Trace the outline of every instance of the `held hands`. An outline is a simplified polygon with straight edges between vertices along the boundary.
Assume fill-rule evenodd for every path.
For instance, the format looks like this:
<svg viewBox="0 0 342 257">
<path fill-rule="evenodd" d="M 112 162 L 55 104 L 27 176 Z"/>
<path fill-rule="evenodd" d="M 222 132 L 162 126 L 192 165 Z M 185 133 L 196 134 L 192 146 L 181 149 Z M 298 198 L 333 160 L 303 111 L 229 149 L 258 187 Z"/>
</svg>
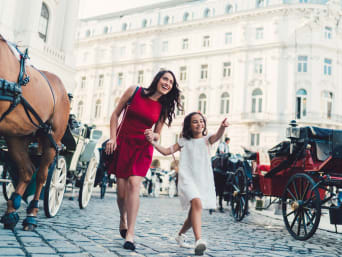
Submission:
<svg viewBox="0 0 342 257">
<path fill-rule="evenodd" d="M 148 142 L 149 141 L 152 145 L 154 138 L 154 134 L 152 130 L 153 129 L 146 129 L 144 132 L 144 134 Z"/>
<path fill-rule="evenodd" d="M 116 147 L 116 140 L 112 139 L 110 139 L 106 144 L 105 153 L 108 155 L 112 154 L 114 151 Z"/>
<path fill-rule="evenodd" d="M 228 121 L 227 122 L 227 118 L 225 118 L 221 123 L 221 127 L 227 128 L 225 127 L 228 127 L 230 125 Z"/>
</svg>

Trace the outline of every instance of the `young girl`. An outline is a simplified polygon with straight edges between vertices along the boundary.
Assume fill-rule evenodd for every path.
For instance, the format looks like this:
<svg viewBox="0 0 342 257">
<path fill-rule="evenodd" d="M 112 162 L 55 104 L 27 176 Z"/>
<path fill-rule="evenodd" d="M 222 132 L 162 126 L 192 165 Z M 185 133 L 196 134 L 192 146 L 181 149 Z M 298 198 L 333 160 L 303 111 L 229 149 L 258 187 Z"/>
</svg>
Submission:
<svg viewBox="0 0 342 257">
<path fill-rule="evenodd" d="M 176 240 L 181 247 L 189 247 L 185 242 L 185 233 L 192 227 L 195 238 L 195 255 L 202 255 L 206 248 L 206 244 L 201 238 L 201 221 L 202 209 L 216 209 L 216 198 L 213 174 L 211 164 L 209 146 L 219 140 L 222 136 L 225 130 L 229 125 L 226 119 L 223 120 L 216 134 L 211 135 L 207 135 L 206 121 L 203 115 L 198 112 L 193 112 L 186 116 L 183 123 L 182 138 L 175 144 L 168 148 L 163 147 L 157 144 L 153 139 L 152 130 L 145 130 L 145 136 L 160 153 L 164 155 L 169 155 L 180 150 L 179 175 L 178 187 L 181 204 L 184 209 L 189 209 L 188 215 L 176 238 Z"/>
</svg>

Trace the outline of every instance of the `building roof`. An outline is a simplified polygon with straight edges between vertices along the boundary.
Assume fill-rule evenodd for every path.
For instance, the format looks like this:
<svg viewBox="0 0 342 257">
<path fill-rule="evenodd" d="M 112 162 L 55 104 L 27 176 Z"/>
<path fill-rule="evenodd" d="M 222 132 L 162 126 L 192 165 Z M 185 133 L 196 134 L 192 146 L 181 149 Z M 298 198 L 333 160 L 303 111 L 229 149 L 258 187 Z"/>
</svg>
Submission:
<svg viewBox="0 0 342 257">
<path fill-rule="evenodd" d="M 139 7 L 129 9 L 116 12 L 112 12 L 112 13 L 95 16 L 84 18 L 80 20 L 84 22 L 98 20 L 104 20 L 108 19 L 119 18 L 127 15 L 144 12 L 149 10 L 156 9 L 160 9 L 178 6 L 181 5 L 193 2 L 202 2 L 206 0 L 170 0 L 165 2 L 147 5 Z"/>
</svg>

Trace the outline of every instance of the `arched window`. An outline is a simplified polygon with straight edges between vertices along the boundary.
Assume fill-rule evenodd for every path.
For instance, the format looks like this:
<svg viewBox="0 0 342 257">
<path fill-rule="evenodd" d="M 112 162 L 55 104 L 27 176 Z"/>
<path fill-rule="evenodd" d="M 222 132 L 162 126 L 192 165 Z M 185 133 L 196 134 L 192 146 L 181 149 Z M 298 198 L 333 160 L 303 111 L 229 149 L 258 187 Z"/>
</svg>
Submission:
<svg viewBox="0 0 342 257">
<path fill-rule="evenodd" d="M 101 114 L 101 106 L 102 108 L 101 100 L 97 100 L 95 105 L 94 118 L 97 119 L 95 118 L 100 118 Z"/>
<path fill-rule="evenodd" d="M 206 18 L 210 16 L 210 10 L 211 9 L 207 8 L 204 10 L 203 17 Z"/>
<path fill-rule="evenodd" d="M 83 101 L 80 101 L 77 106 L 77 118 L 80 120 L 82 120 L 83 116 L 83 105 L 84 107 Z"/>
<path fill-rule="evenodd" d="M 225 92 L 221 95 L 221 99 L 220 112 L 222 114 L 228 114 L 229 112 L 230 104 L 230 100 L 229 93 Z"/>
<path fill-rule="evenodd" d="M 233 6 L 230 4 L 229 3 L 226 7 L 226 12 L 227 14 L 232 13 L 233 10 Z"/>
<path fill-rule="evenodd" d="M 207 98 L 205 94 L 202 94 L 199 96 L 198 109 L 202 114 L 206 114 L 207 108 L 206 109 L 207 103 Z"/>
<path fill-rule="evenodd" d="M 164 19 L 164 25 L 170 24 L 169 23 L 169 18 L 170 20 L 169 16 L 165 16 Z"/>
<path fill-rule="evenodd" d="M 263 94 L 261 89 L 257 88 L 258 89 L 253 90 L 252 95 L 252 113 L 261 113 L 262 111 L 262 100 Z"/>
<path fill-rule="evenodd" d="M 122 26 L 122 31 L 126 31 L 127 29 L 127 23 L 123 23 Z"/>
<path fill-rule="evenodd" d="M 144 19 L 142 22 L 142 28 L 145 28 L 147 25 L 147 19 Z"/>
<path fill-rule="evenodd" d="M 183 21 L 188 21 L 189 17 L 189 13 L 187 12 L 185 12 L 183 16 Z"/>
<path fill-rule="evenodd" d="M 307 114 L 307 91 L 304 89 L 299 89 L 296 93 L 296 117 L 297 119 L 301 119 L 301 118 L 306 116 Z"/>
<path fill-rule="evenodd" d="M 325 90 L 325 91 L 322 92 L 322 105 L 323 117 L 328 118 L 326 119 L 331 119 L 332 115 L 333 96 L 333 93 Z"/>
<path fill-rule="evenodd" d="M 177 108 L 177 115 L 184 115 L 185 103 L 185 99 L 184 95 L 181 95 L 180 100 L 181 105 L 183 109 L 184 110 L 178 110 Z"/>
<path fill-rule="evenodd" d="M 109 30 L 108 26 L 105 26 L 103 30 L 103 33 L 106 34 L 107 34 Z"/>
<path fill-rule="evenodd" d="M 39 25 L 38 30 L 40 38 L 44 40 L 44 42 L 46 42 L 48 29 L 49 17 L 49 12 L 46 4 L 43 2 L 42 4 L 41 13 L 39 21 Z"/>
</svg>

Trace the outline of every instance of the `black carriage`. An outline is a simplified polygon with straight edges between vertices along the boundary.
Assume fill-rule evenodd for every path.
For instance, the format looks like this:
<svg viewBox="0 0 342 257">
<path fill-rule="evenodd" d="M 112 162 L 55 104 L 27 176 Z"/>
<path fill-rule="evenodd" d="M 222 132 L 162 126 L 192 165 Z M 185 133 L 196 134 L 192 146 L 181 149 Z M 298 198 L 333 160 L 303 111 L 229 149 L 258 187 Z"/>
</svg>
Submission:
<svg viewBox="0 0 342 257">
<path fill-rule="evenodd" d="M 342 131 L 312 127 L 297 127 L 295 122 L 292 122 L 286 132 L 289 141 L 285 141 L 270 149 L 269 153 L 271 161 L 269 165 L 260 165 L 258 152 L 250 158 L 255 164 L 248 167 L 242 166 L 234 172 L 231 185 L 233 189 L 231 201 L 237 205 L 232 205 L 232 211 L 237 220 L 242 220 L 248 209 L 248 200 L 253 196 L 267 196 L 274 197 L 280 200 L 284 223 L 291 236 L 298 240 L 307 240 L 315 233 L 319 225 L 322 209 L 329 210 L 331 224 L 342 225 L 342 205 L 341 201 L 342 175 Z"/>
</svg>

